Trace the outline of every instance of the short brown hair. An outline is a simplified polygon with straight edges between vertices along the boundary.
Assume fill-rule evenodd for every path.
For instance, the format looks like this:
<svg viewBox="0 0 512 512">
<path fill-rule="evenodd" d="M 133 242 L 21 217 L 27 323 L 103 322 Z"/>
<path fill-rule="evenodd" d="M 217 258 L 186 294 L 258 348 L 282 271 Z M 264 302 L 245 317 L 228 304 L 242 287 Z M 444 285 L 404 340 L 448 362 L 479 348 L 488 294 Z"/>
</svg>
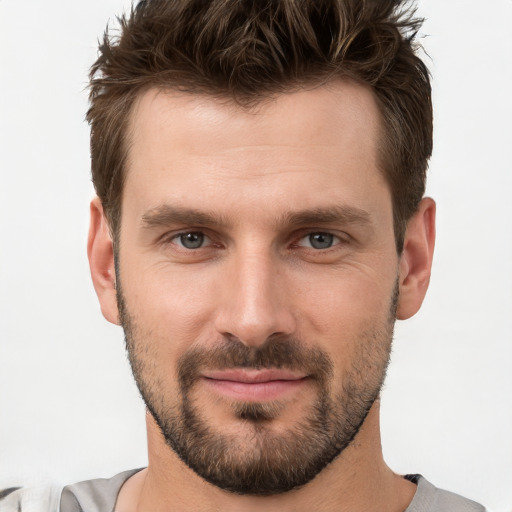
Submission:
<svg viewBox="0 0 512 512">
<path fill-rule="evenodd" d="M 416 210 L 424 193 L 427 163 L 432 151 L 432 119 L 431 90 L 428 70 L 416 53 L 415 37 L 421 23 L 405 0 L 142 0 L 126 15 L 119 18 L 120 32 L 113 36 L 106 32 L 99 48 L 99 57 L 91 69 L 90 102 L 87 118 L 91 126 L 91 152 L 93 181 L 114 235 L 118 232 L 127 148 L 127 127 L 133 104 L 143 90 L 155 87 L 231 98 L 242 106 L 248 107 L 271 95 L 310 85 L 314 86 L 338 77 L 348 77 L 371 87 L 379 104 L 382 120 L 379 162 L 391 189 L 397 250 L 401 252 L 407 223 Z"/>
</svg>

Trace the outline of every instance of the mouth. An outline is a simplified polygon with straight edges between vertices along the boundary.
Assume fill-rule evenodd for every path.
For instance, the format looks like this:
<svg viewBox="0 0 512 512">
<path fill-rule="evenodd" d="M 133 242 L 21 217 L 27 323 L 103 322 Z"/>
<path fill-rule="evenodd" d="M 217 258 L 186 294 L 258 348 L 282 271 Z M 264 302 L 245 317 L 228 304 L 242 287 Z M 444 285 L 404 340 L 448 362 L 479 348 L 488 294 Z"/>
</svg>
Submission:
<svg viewBox="0 0 512 512">
<path fill-rule="evenodd" d="M 265 402 L 279 399 L 296 392 L 306 384 L 309 378 L 306 374 L 289 370 L 273 369 L 232 369 L 228 370 L 219 370 L 202 372 L 202 382 L 217 394 L 241 401 L 254 402 Z"/>
</svg>

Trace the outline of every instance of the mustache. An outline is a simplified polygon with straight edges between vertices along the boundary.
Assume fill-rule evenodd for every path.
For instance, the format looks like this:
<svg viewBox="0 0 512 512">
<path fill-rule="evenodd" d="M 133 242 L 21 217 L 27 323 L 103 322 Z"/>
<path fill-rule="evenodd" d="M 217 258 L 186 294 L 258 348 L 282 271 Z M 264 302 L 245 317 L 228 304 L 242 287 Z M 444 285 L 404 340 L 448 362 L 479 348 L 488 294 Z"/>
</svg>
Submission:
<svg viewBox="0 0 512 512">
<path fill-rule="evenodd" d="M 332 377 L 334 365 L 327 353 L 316 347 L 308 347 L 296 338 L 280 335 L 273 335 L 262 344 L 256 347 L 249 347 L 235 337 L 226 336 L 217 344 L 213 347 L 193 347 L 180 357 L 177 367 L 179 380 L 183 389 L 188 389 L 201 374 L 202 370 L 219 370 L 240 368 L 263 369 L 285 369 L 307 373 L 309 377 L 323 382 Z"/>
</svg>

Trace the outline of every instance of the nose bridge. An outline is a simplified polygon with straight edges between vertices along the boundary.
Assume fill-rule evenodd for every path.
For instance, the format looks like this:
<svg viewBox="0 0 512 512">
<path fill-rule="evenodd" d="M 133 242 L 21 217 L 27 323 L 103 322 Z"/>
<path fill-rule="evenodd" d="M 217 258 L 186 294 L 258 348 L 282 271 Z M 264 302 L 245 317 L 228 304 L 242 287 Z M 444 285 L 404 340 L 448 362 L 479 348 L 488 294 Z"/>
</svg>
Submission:
<svg viewBox="0 0 512 512">
<path fill-rule="evenodd" d="M 285 277 L 281 268 L 283 263 L 267 244 L 249 241 L 237 249 L 229 259 L 229 281 L 225 284 L 222 302 L 217 320 L 217 331 L 224 335 L 234 336 L 248 346 L 256 346 L 262 344 L 273 334 L 292 334 L 295 324 L 289 302 Z"/>
</svg>

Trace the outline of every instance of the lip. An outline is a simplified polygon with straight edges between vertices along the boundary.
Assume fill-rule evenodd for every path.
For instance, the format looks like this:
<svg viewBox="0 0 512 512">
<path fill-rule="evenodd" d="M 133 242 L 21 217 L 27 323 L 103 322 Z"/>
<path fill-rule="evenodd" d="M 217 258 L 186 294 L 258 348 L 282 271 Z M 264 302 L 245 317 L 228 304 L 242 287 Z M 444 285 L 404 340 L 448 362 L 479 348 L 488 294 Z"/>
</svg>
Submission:
<svg viewBox="0 0 512 512">
<path fill-rule="evenodd" d="M 254 369 L 233 369 L 231 370 L 219 370 L 203 372 L 202 379 L 205 384 L 214 391 L 224 396 L 239 400 L 255 402 L 264 402 L 278 399 L 296 391 L 305 384 L 308 379 L 306 374 L 289 370 L 273 369 L 258 370 Z"/>
</svg>

